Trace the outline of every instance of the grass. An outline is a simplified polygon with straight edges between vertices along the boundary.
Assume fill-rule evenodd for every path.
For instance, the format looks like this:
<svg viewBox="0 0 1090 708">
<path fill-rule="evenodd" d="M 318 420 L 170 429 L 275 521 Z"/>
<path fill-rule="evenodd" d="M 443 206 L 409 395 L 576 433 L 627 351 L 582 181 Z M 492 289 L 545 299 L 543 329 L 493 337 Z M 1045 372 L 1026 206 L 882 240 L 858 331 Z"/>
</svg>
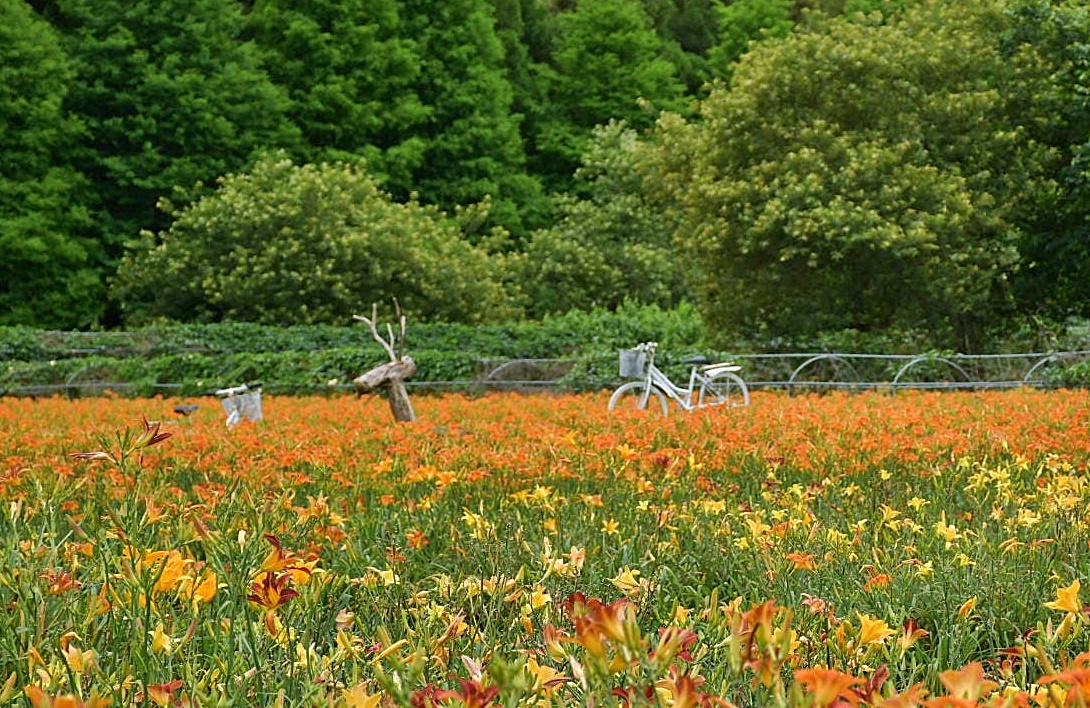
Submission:
<svg viewBox="0 0 1090 708">
<path fill-rule="evenodd" d="M 802 396 L 756 393 L 752 407 L 655 418 L 607 414 L 603 395 L 420 397 L 417 423 L 394 425 L 381 399 L 265 397 L 265 422 L 226 429 L 222 413 L 205 401 L 190 419 L 176 420 L 166 399 L 0 400 L 0 484 L 6 504 L 0 527 L 0 704 L 28 701 L 33 705 L 376 706 L 712 705 L 1082 705 L 1087 699 L 1087 612 L 1078 593 L 1088 573 L 1087 392 L 1021 390 L 983 393 L 920 393 Z"/>
</svg>

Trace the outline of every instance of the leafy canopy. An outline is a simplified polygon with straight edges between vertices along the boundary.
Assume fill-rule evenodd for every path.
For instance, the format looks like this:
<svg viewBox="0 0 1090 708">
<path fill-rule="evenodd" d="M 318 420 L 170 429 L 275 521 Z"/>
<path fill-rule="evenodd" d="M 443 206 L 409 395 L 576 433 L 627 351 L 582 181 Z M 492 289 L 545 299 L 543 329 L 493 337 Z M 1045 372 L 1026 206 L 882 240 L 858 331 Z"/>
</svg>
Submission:
<svg viewBox="0 0 1090 708">
<path fill-rule="evenodd" d="M 687 296 L 684 268 L 676 257 L 671 239 L 674 224 L 644 198 L 643 176 L 647 173 L 640 165 L 643 146 L 634 130 L 622 123 L 614 122 L 596 128 L 577 177 L 586 183 L 586 199 L 564 194 L 557 199 L 561 218 L 553 228 L 536 232 L 517 261 L 523 291 L 528 296 L 524 307 L 530 316 L 542 316 L 595 307 L 615 310 L 626 302 L 674 307 Z"/>
<path fill-rule="evenodd" d="M 927 328 L 939 345 L 970 349 L 979 346 L 983 323 L 1002 317 L 1009 303 L 1006 282 L 1019 263 L 1017 215 L 1027 196 L 1041 185 L 1050 154 L 1027 135 L 1023 122 L 1034 118 L 1019 111 L 1036 84 L 999 50 L 998 33 L 1008 20 L 999 1 L 979 0 L 951 3 L 927 0 L 886 23 L 876 17 L 829 20 L 816 16 L 788 38 L 765 41 L 741 59 L 729 89 L 720 87 L 702 104 L 700 120 L 688 122 L 675 117 L 662 122 L 659 184 L 684 213 L 683 241 L 699 269 L 699 291 L 706 317 L 722 330 L 788 336 L 840 329 Z"/>
<path fill-rule="evenodd" d="M 176 220 L 170 228 L 156 235 L 145 233 L 142 242 L 124 258 L 118 273 L 117 291 L 133 321 L 167 318 L 183 321 L 248 321 L 271 324 L 344 323 L 368 304 L 397 298 L 413 319 L 476 322 L 505 316 L 506 294 L 497 281 L 490 256 L 461 239 L 458 229 L 434 208 L 394 202 L 360 164 L 341 163 L 298 166 L 282 155 L 262 158 L 250 172 L 223 177 L 216 192 L 184 208 L 162 205 Z"/>
<path fill-rule="evenodd" d="M 101 252 L 87 236 L 90 219 L 86 209 L 79 204 L 87 198 L 87 182 L 83 175 L 66 163 L 67 153 L 84 133 L 82 123 L 63 108 L 74 74 L 56 33 L 21 0 L 0 0 L 0 102 L 0 235 L 0 324 L 34 324 L 55 327 L 84 327 L 97 317 L 102 299 Z"/>
</svg>

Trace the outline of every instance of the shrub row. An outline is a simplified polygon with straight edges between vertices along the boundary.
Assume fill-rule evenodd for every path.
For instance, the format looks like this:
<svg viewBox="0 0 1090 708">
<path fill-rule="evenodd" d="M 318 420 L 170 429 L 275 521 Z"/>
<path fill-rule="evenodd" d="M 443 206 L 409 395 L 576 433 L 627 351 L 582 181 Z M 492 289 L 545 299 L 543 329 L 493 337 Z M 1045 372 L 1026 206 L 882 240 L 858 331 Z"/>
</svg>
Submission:
<svg viewBox="0 0 1090 708">
<path fill-rule="evenodd" d="M 0 394 L 94 393 L 108 387 L 129 395 L 203 395 L 224 387 L 261 381 L 269 392 L 295 393 L 349 389 L 352 378 L 387 359 L 364 325 L 275 327 L 243 323 L 198 325 L 162 325 L 124 332 L 57 332 L 18 327 L 0 328 Z M 566 390 L 593 390 L 617 385 L 617 351 L 651 339 L 662 343 L 657 364 L 676 380 L 684 380 L 688 370 L 681 361 L 697 352 L 724 359 L 736 354 L 761 351 L 821 351 L 868 353 L 918 353 L 910 341 L 843 333 L 808 342 L 765 342 L 763 346 L 740 340 L 733 351 L 710 350 L 699 315 L 689 305 L 666 311 L 657 307 L 628 305 L 616 311 L 577 311 L 539 322 L 484 326 L 409 322 L 406 349 L 419 366 L 412 382 L 416 387 L 468 388 L 483 385 L 490 372 L 510 360 L 564 360 L 561 366 L 528 362 L 505 367 L 500 380 L 556 380 Z M 1048 384 L 1067 387 L 1090 386 L 1090 364 L 1077 357 L 1041 371 Z M 798 360 L 748 359 L 744 376 L 751 381 L 785 381 Z M 900 362 L 871 362 L 858 380 L 889 381 Z M 816 371 L 817 380 L 843 380 L 834 372 Z M 1085 348 L 1085 338 L 1077 338 L 1066 349 Z M 1028 351 L 1026 347 L 1012 341 L 1012 350 Z M 877 366 L 895 366 L 892 370 L 868 370 Z M 1001 374 L 1001 378 L 1019 377 L 1017 372 Z"/>
<path fill-rule="evenodd" d="M 146 396 L 160 391 L 195 396 L 244 382 L 262 381 L 268 390 L 285 393 L 344 388 L 351 379 L 385 360 L 386 354 L 363 325 L 275 327 L 244 323 L 198 325 L 160 325 L 127 332 L 54 332 L 21 327 L 0 328 L 0 394 L 64 390 L 76 393 L 109 384 L 125 384 L 119 392 Z M 574 365 L 544 374 L 553 378 L 563 375 L 563 386 L 576 389 L 597 388 L 616 381 L 617 350 L 651 339 L 690 353 L 702 346 L 704 330 L 697 312 L 687 305 L 668 311 L 654 306 L 625 306 L 616 311 L 574 312 L 540 322 L 485 326 L 408 322 L 406 349 L 418 366 L 415 382 L 454 382 L 465 385 L 483 378 L 499 362 L 515 359 L 567 359 Z"/>
</svg>

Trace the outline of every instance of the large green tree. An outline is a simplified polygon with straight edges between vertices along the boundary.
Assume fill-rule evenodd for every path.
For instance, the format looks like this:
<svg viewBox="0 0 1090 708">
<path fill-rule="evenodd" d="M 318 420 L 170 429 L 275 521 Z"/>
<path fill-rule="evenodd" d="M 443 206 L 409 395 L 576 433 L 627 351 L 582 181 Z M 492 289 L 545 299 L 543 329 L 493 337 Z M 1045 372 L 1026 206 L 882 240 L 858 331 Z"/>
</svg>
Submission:
<svg viewBox="0 0 1090 708">
<path fill-rule="evenodd" d="M 549 120 L 549 88 L 554 74 L 548 62 L 551 54 L 549 12 L 542 0 L 495 0 L 496 16 L 496 34 L 502 45 L 506 75 L 512 89 L 511 111 L 519 118 L 519 130 L 527 160 L 525 170 L 532 171 L 534 137 L 539 131 L 541 125 Z M 542 227 L 552 219 L 546 201 L 536 201 L 534 214 L 525 226 Z"/>
<path fill-rule="evenodd" d="M 84 132 L 81 124 L 62 107 L 74 74 L 54 30 L 22 0 L 0 0 L 0 108 L 0 318 L 0 324 L 31 324 L 53 327 L 85 327 L 98 317 L 103 294 L 101 252 L 87 235 L 90 219 L 82 204 L 88 197 L 86 179 L 68 164 L 72 147 Z"/>
<path fill-rule="evenodd" d="M 493 208 L 488 221 L 505 227 L 518 234 L 540 223 L 540 216 L 548 210 L 540 182 L 526 171 L 526 151 L 519 130 L 520 116 L 513 111 L 514 91 L 507 78 L 504 49 L 497 33 L 494 9 L 490 0 L 449 0 L 440 4 L 425 0 L 401 0 L 405 32 L 416 40 L 421 66 L 416 92 L 430 114 L 417 134 L 424 140 L 421 162 L 412 175 L 412 183 L 389 185 L 395 195 L 403 198 L 413 191 L 423 200 L 448 211 L 489 198 Z"/>
<path fill-rule="evenodd" d="M 1090 4 L 1083 0 L 1055 4 L 1044 0 L 1019 0 L 1012 8 L 1012 25 L 1004 37 L 1004 51 L 1022 64 L 1030 63 L 1033 73 L 1025 80 L 1037 82 L 1040 88 L 1029 107 L 1047 117 L 1033 125 L 1035 136 L 1055 149 L 1058 156 L 1056 177 L 1049 189 L 1037 192 L 1037 202 L 1028 210 L 1024 237 L 1020 245 L 1024 263 L 1016 278 L 1016 289 L 1024 312 L 1057 319 L 1072 315 L 1090 316 L 1090 290 L 1085 286 L 1090 278 Z"/>
<path fill-rule="evenodd" d="M 313 162 L 364 156 L 373 172 L 408 193 L 413 174 L 424 160 L 425 132 L 432 110 L 422 103 L 416 87 L 421 80 L 421 61 L 415 40 L 404 24 L 397 0 L 255 0 L 245 22 L 259 49 L 264 67 L 275 83 L 286 90 L 292 103 L 290 114 L 306 142 L 301 151 L 303 160 Z"/>
<path fill-rule="evenodd" d="M 711 67 L 717 78 L 729 79 L 734 63 L 749 50 L 751 43 L 765 38 L 786 36 L 795 25 L 792 16 L 793 0 L 735 0 L 719 7 L 719 39 L 709 53 Z"/>
<path fill-rule="evenodd" d="M 357 162 L 298 166 L 282 154 L 261 159 L 250 172 L 224 176 L 215 192 L 181 208 L 165 202 L 162 207 L 175 220 L 170 228 L 154 235 L 148 231 L 123 261 L 117 277 L 117 292 L 132 323 L 163 318 L 186 321 L 248 321 L 276 324 L 343 323 L 370 303 L 397 298 L 412 318 L 474 323 L 507 315 L 507 298 L 489 255 L 462 240 L 459 229 L 435 209 L 413 202 L 398 204 Z"/>
<path fill-rule="evenodd" d="M 794 337 L 824 330 L 910 328 L 927 330 L 936 346 L 979 349 L 986 325 L 1003 319 L 1010 305 L 1008 282 L 1018 264 L 1018 215 L 1044 183 L 1052 153 L 1033 140 L 1024 126 L 1045 116 L 1026 111 L 1033 86 L 1017 61 L 999 51 L 999 33 L 1008 21 L 998 0 L 968 0 L 956 3 L 927 0 L 891 21 L 813 21 L 783 40 L 769 40 L 742 57 L 730 88 L 716 90 L 703 105 L 699 122 L 667 121 L 662 132 L 661 171 L 655 180 L 684 212 L 686 250 L 700 270 L 699 290 L 709 324 L 729 335 L 744 333 Z"/>
<path fill-rule="evenodd" d="M 546 176 L 547 184 L 555 191 L 567 191 L 572 185 L 571 178 L 588 146 L 593 128 L 612 120 L 622 120 L 637 131 L 651 126 L 661 110 L 684 110 L 684 89 L 676 67 L 667 59 L 664 45 L 640 3 L 632 0 L 582 0 L 572 12 L 559 13 L 554 17 L 552 63 L 555 72 L 549 96 L 549 119 L 541 123 L 535 142 L 534 169 Z"/>
<path fill-rule="evenodd" d="M 101 243 L 110 257 L 119 257 L 125 240 L 136 238 L 141 229 L 166 226 L 161 213 L 156 210 L 156 201 L 177 186 L 188 188 L 247 165 L 261 148 L 295 145 L 298 135 L 286 117 L 287 99 L 266 77 L 251 43 L 242 39 L 242 15 L 239 5 L 210 0 L 39 0 L 40 10 L 62 31 L 76 76 L 64 106 L 82 118 L 87 127 L 78 155 L 100 198 L 94 215 Z"/>
<path fill-rule="evenodd" d="M 665 56 L 675 66 L 688 94 L 701 95 L 703 86 L 713 76 L 707 60 L 709 50 L 718 42 L 718 12 L 720 8 L 719 0 L 642 0 L 643 5 L 664 45 Z"/>
</svg>

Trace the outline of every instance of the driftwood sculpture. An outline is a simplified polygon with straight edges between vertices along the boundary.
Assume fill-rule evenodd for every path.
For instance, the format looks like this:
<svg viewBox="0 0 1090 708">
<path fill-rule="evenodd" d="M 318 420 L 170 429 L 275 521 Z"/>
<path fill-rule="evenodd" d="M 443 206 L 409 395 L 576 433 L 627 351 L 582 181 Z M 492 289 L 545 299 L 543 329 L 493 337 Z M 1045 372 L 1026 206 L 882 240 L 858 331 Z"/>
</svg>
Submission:
<svg viewBox="0 0 1090 708">
<path fill-rule="evenodd" d="M 390 361 L 356 377 L 353 382 L 358 393 L 362 394 L 382 390 L 386 393 L 394 419 L 398 422 L 414 422 L 416 417 L 403 381 L 416 372 L 415 362 L 403 353 L 403 349 L 406 330 L 406 320 L 395 300 L 395 308 L 399 321 L 399 328 L 396 336 L 392 326 L 387 322 L 388 339 L 384 339 L 377 330 L 377 305 L 373 305 L 371 318 L 354 314 L 354 319 L 368 325 L 374 338 L 388 354 Z"/>
</svg>

